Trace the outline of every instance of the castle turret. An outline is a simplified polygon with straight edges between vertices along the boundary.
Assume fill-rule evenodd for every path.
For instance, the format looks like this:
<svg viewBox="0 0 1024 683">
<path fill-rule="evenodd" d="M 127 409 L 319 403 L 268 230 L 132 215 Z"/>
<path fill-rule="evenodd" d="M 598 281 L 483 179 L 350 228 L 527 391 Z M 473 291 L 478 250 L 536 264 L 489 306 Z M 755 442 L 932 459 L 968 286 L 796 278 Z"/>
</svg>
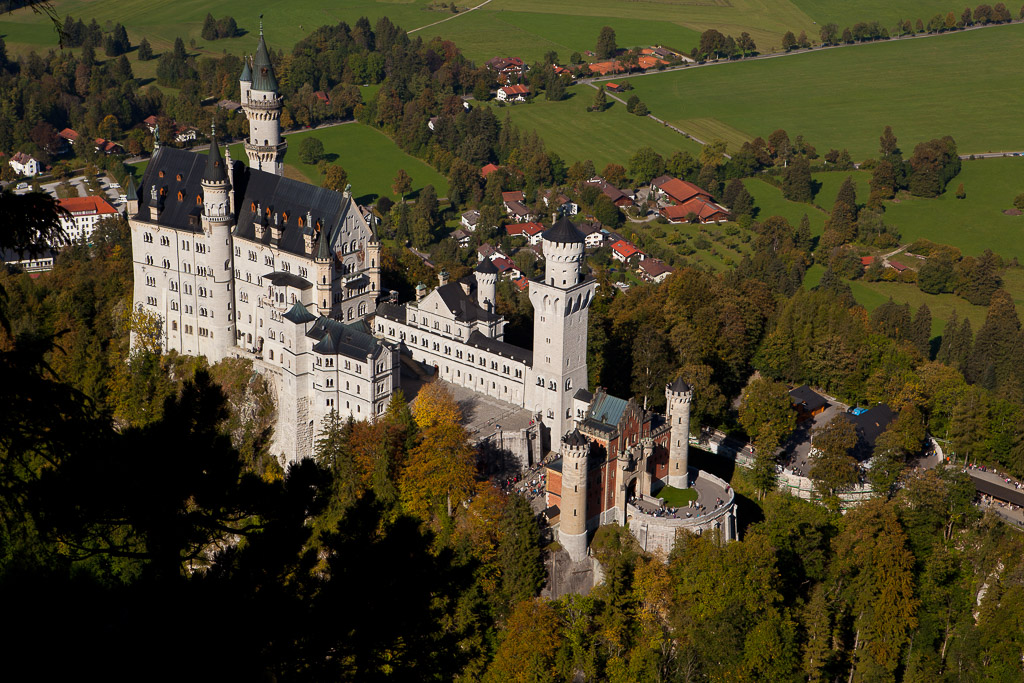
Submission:
<svg viewBox="0 0 1024 683">
<path fill-rule="evenodd" d="M 233 218 L 230 209 L 230 182 L 219 148 L 215 127 L 211 125 L 211 144 L 205 169 L 201 181 L 203 210 L 202 221 L 204 236 L 209 239 L 206 251 L 200 258 L 205 268 L 205 283 L 201 286 L 208 292 L 209 306 L 200 306 L 201 310 L 206 310 L 208 319 L 202 321 L 207 332 L 205 336 L 200 333 L 200 349 L 213 361 L 226 357 L 235 343 L 233 255 L 231 244 L 231 233 Z"/>
<path fill-rule="evenodd" d="M 477 303 L 480 307 L 489 312 L 494 312 L 496 305 L 496 284 L 498 271 L 492 260 L 488 258 L 484 258 L 475 270 L 474 275 L 477 286 Z"/>
<path fill-rule="evenodd" d="M 252 85 L 252 74 L 248 56 L 243 56 L 243 69 L 239 79 L 240 91 L 240 101 L 243 105 L 248 100 L 248 96 Z"/>
<path fill-rule="evenodd" d="M 550 431 L 550 443 L 556 443 L 572 424 L 573 396 L 577 390 L 588 388 L 586 352 L 587 348 L 588 312 L 596 287 L 594 279 L 585 280 L 582 275 L 585 236 L 566 217 L 542 234 L 545 259 L 545 275 L 543 281 L 531 281 L 529 287 L 530 302 L 534 309 L 534 335 L 532 373 L 526 388 L 526 407 L 534 412 Z"/>
<path fill-rule="evenodd" d="M 281 138 L 280 123 L 283 98 L 279 95 L 277 81 L 264 38 L 261 21 L 259 39 L 256 52 L 252 60 L 251 85 L 246 89 L 242 80 L 246 75 L 245 68 L 240 79 L 240 86 L 244 93 L 242 103 L 250 128 L 250 136 L 245 145 L 250 167 L 283 176 L 283 160 L 288 144 Z"/>
<path fill-rule="evenodd" d="M 333 263 L 334 259 L 328 243 L 328 232 L 327 228 L 321 228 L 315 258 L 317 273 L 317 297 L 318 314 L 329 317 L 332 307 L 332 297 Z"/>
<path fill-rule="evenodd" d="M 587 554 L 587 513 L 586 502 L 589 441 L 576 429 L 561 439 L 562 473 L 559 524 L 559 542 L 569 554 L 572 560 L 577 562 L 585 559 Z"/>
<path fill-rule="evenodd" d="M 690 422 L 690 408 L 694 389 L 679 377 L 672 383 L 666 386 L 667 415 L 670 426 L 670 435 L 668 485 L 678 488 L 685 488 L 689 487 L 688 468 L 688 454 Z"/>
<path fill-rule="evenodd" d="M 136 186 L 132 176 L 128 174 L 125 194 L 126 198 L 126 210 L 129 217 L 138 213 L 139 207 L 139 199 Z"/>
</svg>

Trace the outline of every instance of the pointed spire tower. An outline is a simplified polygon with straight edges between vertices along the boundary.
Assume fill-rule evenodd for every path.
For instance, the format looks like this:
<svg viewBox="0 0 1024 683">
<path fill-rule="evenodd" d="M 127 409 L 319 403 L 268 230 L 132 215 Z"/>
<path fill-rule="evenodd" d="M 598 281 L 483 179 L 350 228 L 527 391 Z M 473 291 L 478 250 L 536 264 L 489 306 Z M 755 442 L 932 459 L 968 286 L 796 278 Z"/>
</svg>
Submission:
<svg viewBox="0 0 1024 683">
<path fill-rule="evenodd" d="M 283 99 L 278 92 L 278 85 L 264 37 L 261 16 L 259 38 L 256 52 L 252 59 L 251 70 L 247 60 L 240 78 L 241 103 L 249 123 L 250 135 L 245 147 L 250 167 L 283 176 L 283 159 L 288 145 L 281 137 L 280 120 Z"/>
<path fill-rule="evenodd" d="M 204 236 L 209 239 L 207 249 L 196 254 L 197 268 L 202 267 L 202 278 L 211 298 L 209 311 L 215 312 L 207 319 L 202 319 L 207 335 L 200 335 L 199 352 L 212 359 L 227 357 L 235 342 L 235 330 L 233 309 L 234 295 L 234 276 L 231 233 L 234 220 L 231 204 L 231 184 L 225 161 L 221 154 L 216 132 L 215 124 L 211 122 L 211 143 L 206 165 L 200 182 L 203 208 L 201 219 Z"/>
</svg>

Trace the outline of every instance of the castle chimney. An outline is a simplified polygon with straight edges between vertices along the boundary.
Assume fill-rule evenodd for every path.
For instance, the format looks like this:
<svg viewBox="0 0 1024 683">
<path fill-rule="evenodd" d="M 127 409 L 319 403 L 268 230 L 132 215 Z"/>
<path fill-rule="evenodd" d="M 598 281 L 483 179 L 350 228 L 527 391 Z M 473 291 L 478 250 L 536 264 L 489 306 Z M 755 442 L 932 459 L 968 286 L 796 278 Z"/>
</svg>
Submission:
<svg viewBox="0 0 1024 683">
<path fill-rule="evenodd" d="M 275 247 L 279 245 L 283 236 L 283 229 L 280 223 L 279 213 L 275 212 L 273 224 L 271 228 L 271 244 Z"/>
<path fill-rule="evenodd" d="M 265 221 L 261 203 L 257 203 L 256 210 L 256 215 L 254 221 L 255 238 L 259 241 L 263 239 L 265 235 Z"/>
<path fill-rule="evenodd" d="M 449 274 L 446 269 L 442 269 L 438 274 L 439 286 L 444 286 L 448 284 L 449 280 Z"/>
<path fill-rule="evenodd" d="M 416 301 L 419 302 L 425 297 L 427 293 L 427 289 L 423 282 L 419 282 L 415 289 Z"/>
</svg>

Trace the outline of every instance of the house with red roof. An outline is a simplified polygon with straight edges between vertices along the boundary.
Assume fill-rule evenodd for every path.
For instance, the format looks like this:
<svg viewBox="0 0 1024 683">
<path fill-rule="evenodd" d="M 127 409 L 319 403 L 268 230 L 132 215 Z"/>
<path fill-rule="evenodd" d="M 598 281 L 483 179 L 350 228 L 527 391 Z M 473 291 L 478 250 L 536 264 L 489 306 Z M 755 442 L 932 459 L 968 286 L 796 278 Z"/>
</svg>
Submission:
<svg viewBox="0 0 1024 683">
<path fill-rule="evenodd" d="M 522 202 L 525 200 L 525 196 L 522 190 L 515 191 L 502 192 L 502 201 L 506 203 L 515 201 Z"/>
<path fill-rule="evenodd" d="M 618 208 L 625 208 L 634 204 L 633 198 L 618 188 L 612 185 L 599 176 L 587 180 L 587 184 L 596 185 Z"/>
<path fill-rule="evenodd" d="M 636 247 L 630 243 L 624 240 L 620 240 L 612 244 L 611 248 L 613 257 L 621 262 L 626 262 L 635 257 L 642 261 L 646 255 Z"/>
<path fill-rule="evenodd" d="M 157 117 L 154 115 L 150 115 L 143 120 L 143 122 L 151 133 L 155 131 L 158 121 Z"/>
<path fill-rule="evenodd" d="M 680 205 L 696 197 L 702 197 L 709 201 L 713 201 L 712 195 L 695 184 L 665 175 L 657 178 L 652 181 L 652 185 L 658 190 L 659 196 L 666 197 Z"/>
<path fill-rule="evenodd" d="M 508 102 L 525 102 L 530 93 L 530 89 L 527 85 L 517 84 L 502 87 L 498 89 L 496 97 L 499 101 Z"/>
<path fill-rule="evenodd" d="M 78 139 L 80 135 L 74 130 L 69 128 L 65 128 L 58 133 L 59 137 L 66 141 L 67 144 L 73 146 Z"/>
<path fill-rule="evenodd" d="M 523 237 L 532 245 L 538 244 L 541 240 L 541 233 L 546 229 L 541 223 L 533 222 L 528 222 L 524 223 L 518 223 L 508 224 L 506 227 L 507 234 L 512 237 Z"/>
<path fill-rule="evenodd" d="M 117 143 L 101 138 L 96 138 L 94 142 L 95 146 L 95 151 L 106 155 L 123 152 L 122 148 Z"/>
<path fill-rule="evenodd" d="M 520 278 L 513 279 L 512 283 L 518 291 L 522 292 L 527 290 L 529 286 L 529 280 L 524 277 L 518 277 Z"/>
<path fill-rule="evenodd" d="M 516 279 L 520 278 L 522 274 L 515 266 L 511 260 L 503 256 L 492 259 L 492 262 L 501 276 Z"/>
<path fill-rule="evenodd" d="M 482 167 L 480 171 L 481 176 L 486 179 L 492 172 L 497 171 L 500 167 L 492 163 L 488 163 L 488 164 Z"/>
<path fill-rule="evenodd" d="M 62 228 L 70 241 L 89 241 L 98 221 L 116 216 L 118 211 L 100 196 L 87 196 L 58 199 L 58 204 L 70 214 L 61 216 L 60 220 Z"/>
<path fill-rule="evenodd" d="M 314 91 L 314 96 L 322 103 L 329 106 L 331 103 L 329 95 L 322 90 Z"/>
<path fill-rule="evenodd" d="M 865 269 L 871 266 L 874 261 L 875 260 L 873 256 L 865 256 L 860 258 L 862 265 Z"/>
<path fill-rule="evenodd" d="M 907 266 L 898 261 L 893 260 L 889 260 L 887 264 L 898 272 L 901 273 L 907 270 Z"/>
<path fill-rule="evenodd" d="M 606 82 L 605 87 L 606 91 L 616 93 L 621 93 L 627 91 L 626 85 L 613 82 Z"/>
<path fill-rule="evenodd" d="M 697 221 L 701 223 L 719 223 L 729 220 L 729 212 L 723 207 L 702 197 L 696 197 L 682 204 L 669 205 L 661 208 L 660 214 L 673 223 L 687 222 L 689 216 L 695 216 Z"/>
</svg>

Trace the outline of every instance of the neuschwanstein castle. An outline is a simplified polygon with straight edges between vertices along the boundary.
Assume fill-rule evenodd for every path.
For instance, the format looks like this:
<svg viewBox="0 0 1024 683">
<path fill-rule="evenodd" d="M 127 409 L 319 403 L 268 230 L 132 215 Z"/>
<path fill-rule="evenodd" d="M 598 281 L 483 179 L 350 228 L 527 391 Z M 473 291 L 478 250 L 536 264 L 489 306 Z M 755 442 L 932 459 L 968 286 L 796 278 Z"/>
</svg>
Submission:
<svg viewBox="0 0 1024 683">
<path fill-rule="evenodd" d="M 504 319 L 495 313 L 496 268 L 486 258 L 471 277 L 448 283 L 444 273 L 437 288 L 404 305 L 376 305 L 381 293 L 379 240 L 348 191 L 341 193 L 285 178 L 282 174 L 286 145 L 279 128 L 282 100 L 261 28 L 256 54 L 246 61 L 240 80 L 241 101 L 251 129 L 245 148 L 248 166 L 221 152 L 215 136 L 208 155 L 157 146 L 138 189 L 128 187 L 128 208 L 135 262 L 134 304 L 160 319 L 162 348 L 205 357 L 211 362 L 234 356 L 250 358 L 275 388 L 279 413 L 273 450 L 291 460 L 309 455 L 322 418 L 332 411 L 361 420 L 383 413 L 399 382 L 401 353 L 435 368 L 440 378 L 532 411 L 553 444 L 573 426 L 574 393 L 587 387 L 587 318 L 596 283 L 583 272 L 584 236 L 565 218 L 544 233 L 545 276 L 528 287 L 535 318 L 533 351 L 503 342 Z"/>
</svg>

